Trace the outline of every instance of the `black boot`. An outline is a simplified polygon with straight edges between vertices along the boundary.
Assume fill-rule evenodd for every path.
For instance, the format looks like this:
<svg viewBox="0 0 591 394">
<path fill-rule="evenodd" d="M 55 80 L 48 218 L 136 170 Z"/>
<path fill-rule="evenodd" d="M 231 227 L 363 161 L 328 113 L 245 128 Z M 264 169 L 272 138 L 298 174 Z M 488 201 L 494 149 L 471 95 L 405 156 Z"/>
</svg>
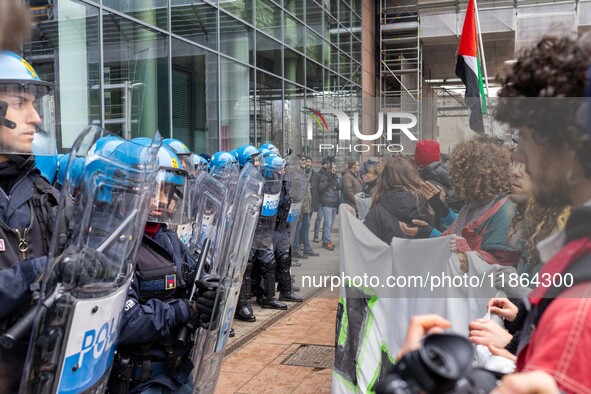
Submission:
<svg viewBox="0 0 591 394">
<path fill-rule="evenodd" d="M 280 302 L 281 301 L 296 302 L 302 302 L 303 300 L 303 298 L 297 295 L 293 292 L 292 292 L 285 294 L 281 293 L 279 297 Z"/>
<path fill-rule="evenodd" d="M 256 318 L 253 312 L 251 304 L 251 283 L 250 272 L 248 266 L 242 281 L 241 290 L 239 294 L 239 300 L 237 306 L 237 310 L 234 317 L 240 320 L 248 322 L 255 322 Z"/>
<path fill-rule="evenodd" d="M 261 307 L 264 309 L 274 309 L 285 310 L 287 309 L 287 305 L 285 303 L 279 302 L 274 296 L 270 298 L 264 297 L 263 297 L 261 301 Z"/>
</svg>

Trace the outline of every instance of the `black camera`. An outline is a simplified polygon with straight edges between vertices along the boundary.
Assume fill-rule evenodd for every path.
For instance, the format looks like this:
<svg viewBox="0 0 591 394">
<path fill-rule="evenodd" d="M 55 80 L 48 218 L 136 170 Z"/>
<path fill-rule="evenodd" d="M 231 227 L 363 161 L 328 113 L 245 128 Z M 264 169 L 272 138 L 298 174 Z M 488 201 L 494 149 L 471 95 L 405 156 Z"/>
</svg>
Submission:
<svg viewBox="0 0 591 394">
<path fill-rule="evenodd" d="M 386 376 L 377 383 L 374 391 L 378 394 L 416 394 L 420 393 L 435 394 L 486 394 L 494 389 L 500 376 L 490 371 L 478 368 L 473 368 L 474 352 L 474 346 L 464 337 L 454 334 L 433 334 L 423 338 L 422 348 L 408 353 L 395 364 Z"/>
</svg>

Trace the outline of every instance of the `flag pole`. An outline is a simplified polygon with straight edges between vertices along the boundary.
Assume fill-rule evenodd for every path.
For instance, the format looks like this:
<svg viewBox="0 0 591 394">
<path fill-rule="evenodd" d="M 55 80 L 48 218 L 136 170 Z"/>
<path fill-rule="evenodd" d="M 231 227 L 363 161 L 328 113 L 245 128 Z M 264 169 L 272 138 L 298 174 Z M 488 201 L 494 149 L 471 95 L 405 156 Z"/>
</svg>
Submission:
<svg viewBox="0 0 591 394">
<path fill-rule="evenodd" d="M 473 0 L 474 2 L 474 11 L 475 15 L 477 32 L 478 40 L 479 51 L 482 59 L 482 65 L 484 74 L 484 78 L 486 90 L 486 94 L 485 101 L 486 99 L 487 109 L 489 106 L 489 96 L 490 98 L 489 87 L 488 76 L 483 44 L 480 22 L 478 10 L 477 1 Z M 487 111 L 487 117 L 489 120 L 491 128 L 491 132 L 494 137 L 494 129 L 492 120 Z"/>
<path fill-rule="evenodd" d="M 489 90 L 488 77 L 485 58 L 483 47 L 483 44 L 481 30 L 479 17 L 477 4 L 476 0 L 474 0 L 474 9 L 476 20 L 478 39 L 479 52 L 480 52 L 482 60 L 482 64 L 483 68 L 486 90 L 487 102 L 489 95 Z"/>
</svg>

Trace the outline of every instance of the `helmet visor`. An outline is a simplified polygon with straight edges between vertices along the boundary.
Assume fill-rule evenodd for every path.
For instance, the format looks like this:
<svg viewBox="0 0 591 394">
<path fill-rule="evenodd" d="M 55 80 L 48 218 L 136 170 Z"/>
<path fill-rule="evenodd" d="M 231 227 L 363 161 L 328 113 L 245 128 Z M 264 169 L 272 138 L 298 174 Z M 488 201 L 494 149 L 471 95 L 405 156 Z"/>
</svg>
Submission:
<svg viewBox="0 0 591 394">
<path fill-rule="evenodd" d="M 54 99 L 53 91 L 48 84 L 37 82 L 18 83 L 14 82 L 2 82 L 0 86 L 0 154 L 55 155 L 57 151 L 56 141 Z"/>
<path fill-rule="evenodd" d="M 153 195 L 152 196 L 147 220 L 150 222 L 164 223 L 174 225 L 184 224 L 189 222 L 187 205 L 189 200 L 187 175 L 186 171 L 172 168 L 163 169 L 161 168 L 158 173 Z"/>
</svg>

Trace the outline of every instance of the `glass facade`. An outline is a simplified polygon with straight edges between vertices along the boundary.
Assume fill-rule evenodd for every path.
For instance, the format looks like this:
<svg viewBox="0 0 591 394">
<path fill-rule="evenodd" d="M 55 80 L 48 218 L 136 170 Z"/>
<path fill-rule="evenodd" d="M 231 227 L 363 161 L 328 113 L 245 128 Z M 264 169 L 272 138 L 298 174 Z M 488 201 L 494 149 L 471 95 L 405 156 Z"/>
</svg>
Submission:
<svg viewBox="0 0 591 394">
<path fill-rule="evenodd" d="M 361 95 L 361 0 L 229 0 L 209 1 L 187 0 L 31 0 L 35 23 L 30 41 L 24 47 L 24 56 L 44 79 L 57 84 L 56 113 L 60 149 L 67 150 L 84 127 L 90 123 L 97 124 L 124 137 L 151 136 L 157 129 L 165 137 L 179 138 L 197 153 L 231 149 L 246 143 L 259 145 L 267 142 L 318 156 L 318 143 L 336 139 L 336 133 L 324 133 L 310 141 L 306 139 L 306 108 L 341 107 L 356 103 Z M 329 127 L 335 121 L 327 116 Z"/>
</svg>

